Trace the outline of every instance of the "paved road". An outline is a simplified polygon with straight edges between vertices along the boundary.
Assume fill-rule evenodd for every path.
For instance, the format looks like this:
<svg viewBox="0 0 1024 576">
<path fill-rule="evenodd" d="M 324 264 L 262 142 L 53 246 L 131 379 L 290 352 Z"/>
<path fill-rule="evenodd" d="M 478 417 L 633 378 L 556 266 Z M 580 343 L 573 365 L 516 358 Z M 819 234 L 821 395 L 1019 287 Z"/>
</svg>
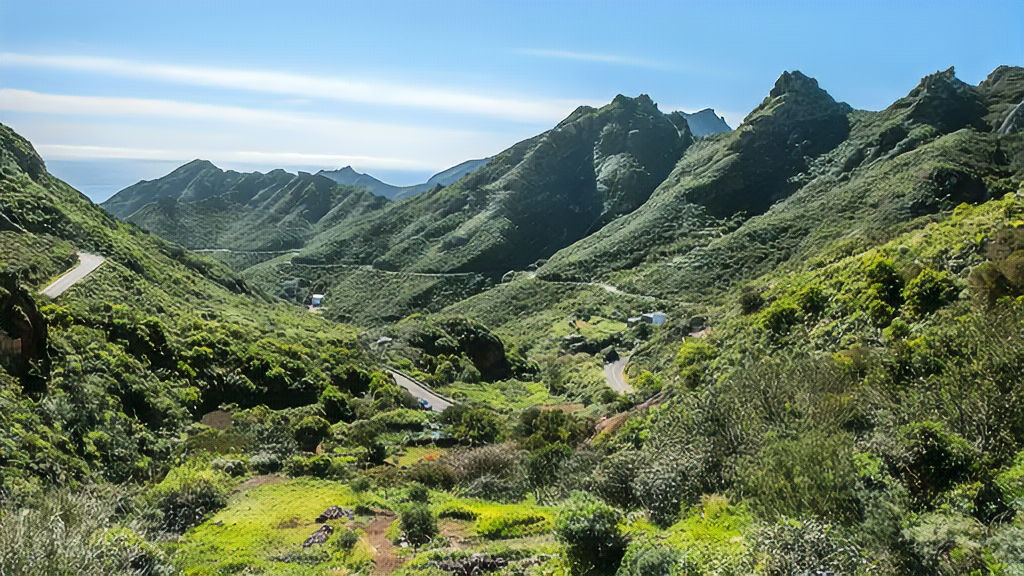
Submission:
<svg viewBox="0 0 1024 576">
<path fill-rule="evenodd" d="M 452 405 L 451 401 L 438 395 L 429 389 L 423 384 L 396 371 L 390 368 L 385 368 L 395 379 L 398 385 L 406 389 L 415 397 L 419 399 L 424 399 L 429 402 L 433 411 L 438 413 L 442 412 L 447 408 Z"/>
<path fill-rule="evenodd" d="M 102 256 L 90 254 L 82 252 L 78 252 L 79 264 L 74 268 L 60 277 L 50 285 L 40 291 L 40 293 L 51 298 L 56 298 L 76 283 L 85 277 L 100 266 L 106 259 Z"/>
<path fill-rule="evenodd" d="M 617 392 L 624 393 L 630 393 L 634 389 L 626 382 L 624 374 L 625 365 L 628 363 L 629 358 L 625 357 L 610 363 L 605 364 L 604 369 L 606 379 L 610 387 Z"/>
</svg>

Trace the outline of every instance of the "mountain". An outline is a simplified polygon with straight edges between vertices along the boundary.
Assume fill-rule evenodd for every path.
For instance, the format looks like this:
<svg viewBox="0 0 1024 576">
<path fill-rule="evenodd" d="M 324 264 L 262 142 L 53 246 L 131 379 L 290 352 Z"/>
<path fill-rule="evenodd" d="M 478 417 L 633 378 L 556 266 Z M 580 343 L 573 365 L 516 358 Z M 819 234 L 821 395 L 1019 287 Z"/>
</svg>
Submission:
<svg viewBox="0 0 1024 576">
<path fill-rule="evenodd" d="M 618 97 L 600 110 L 582 106 L 553 129 L 518 144 L 492 158 L 487 165 L 451 185 L 396 203 L 349 226 L 327 230 L 309 243 L 296 260 L 314 265 L 334 262 L 371 264 L 380 269 L 416 272 L 474 272 L 500 276 L 504 271 L 525 267 L 586 236 L 613 219 L 640 206 L 672 168 L 693 140 L 683 117 L 663 114 L 645 94 L 637 98 Z"/>
<path fill-rule="evenodd" d="M 280 169 L 265 173 L 243 173 L 222 170 L 208 161 L 196 160 L 177 169 L 163 178 L 138 183 L 119 192 L 101 205 L 113 214 L 190 249 L 226 249 L 240 251 L 280 251 L 300 248 L 316 233 L 318 224 L 337 225 L 354 216 L 380 209 L 388 201 L 362 188 L 342 186 L 327 178 L 303 172 L 292 174 Z"/>
<path fill-rule="evenodd" d="M 734 132 L 706 137 L 693 146 L 641 209 L 552 256 L 536 273 L 551 280 L 590 280 L 614 275 L 623 278 L 623 285 L 639 292 L 694 298 L 766 272 L 787 261 L 799 262 L 828 251 L 829 246 L 882 239 L 902 223 L 951 209 L 961 202 L 981 202 L 1003 189 L 994 184 L 1020 171 L 1020 143 L 1003 139 L 992 130 L 1009 111 L 1007 102 L 1024 100 L 1024 84 L 1017 72 L 1000 68 L 976 88 L 959 81 L 950 69 L 927 77 L 905 97 L 880 112 L 857 111 L 832 99 L 815 81 L 797 72 L 783 74 L 767 97 Z"/>
<path fill-rule="evenodd" d="M 376 195 L 385 197 L 392 200 L 398 200 L 412 197 L 438 186 L 447 186 L 486 165 L 490 158 L 468 160 L 434 175 L 427 182 L 410 186 L 400 187 L 384 183 L 369 175 L 357 172 L 349 166 L 333 171 L 326 171 L 322 170 L 316 174 L 332 179 L 342 185 L 367 188 Z"/>
<path fill-rule="evenodd" d="M 694 113 L 677 112 L 686 120 L 690 128 L 692 134 L 696 137 L 700 137 L 725 132 L 732 130 L 728 125 L 723 117 L 719 117 L 712 108 L 707 108 Z"/>
</svg>

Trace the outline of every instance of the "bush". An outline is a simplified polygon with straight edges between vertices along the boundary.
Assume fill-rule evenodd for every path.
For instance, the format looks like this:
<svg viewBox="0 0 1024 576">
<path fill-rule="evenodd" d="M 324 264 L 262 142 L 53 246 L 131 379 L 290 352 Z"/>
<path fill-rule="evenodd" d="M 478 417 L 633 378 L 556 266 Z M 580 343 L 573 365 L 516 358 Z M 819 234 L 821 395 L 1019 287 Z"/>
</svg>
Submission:
<svg viewBox="0 0 1024 576">
<path fill-rule="evenodd" d="M 829 300 L 827 295 L 820 285 L 816 284 L 809 284 L 802 289 L 796 296 L 796 304 L 805 315 L 812 317 L 819 317 L 825 310 Z"/>
<path fill-rule="evenodd" d="M 813 520 L 807 520 L 797 524 L 778 524 L 761 529 L 754 537 L 753 553 L 758 557 L 759 573 L 769 576 L 789 576 L 795 574 L 854 574 L 867 563 L 857 547 L 830 525 Z"/>
<path fill-rule="evenodd" d="M 709 363 L 718 357 L 718 351 L 716 347 L 700 339 L 691 338 L 684 341 L 675 357 L 675 362 L 680 371 L 681 377 L 686 385 L 692 389 L 700 385 L 704 378 Z"/>
<path fill-rule="evenodd" d="M 772 303 L 770 307 L 764 312 L 761 318 L 761 324 L 763 328 L 777 335 L 784 335 L 788 333 L 792 327 L 798 324 L 800 319 L 800 309 L 790 301 L 785 299 L 779 299 Z"/>
<path fill-rule="evenodd" d="M 944 271 L 936 271 L 930 268 L 926 268 L 906 285 L 903 291 L 903 297 L 909 313 L 916 317 L 923 317 L 956 300 L 959 292 L 949 273 Z"/>
<path fill-rule="evenodd" d="M 294 456 L 285 463 L 284 470 L 291 477 L 310 476 L 320 478 L 342 479 L 346 477 L 348 473 L 344 466 L 341 462 L 336 462 L 326 455 L 302 456 L 298 455 Z"/>
<path fill-rule="evenodd" d="M 975 450 L 962 438 L 946 431 L 944 426 L 940 422 L 922 421 L 903 427 L 899 432 L 902 443 L 902 453 L 893 455 L 890 460 L 890 465 L 893 475 L 901 479 L 915 498 L 919 506 L 928 507 L 937 495 L 953 487 L 956 483 L 968 480 L 973 470 L 977 457 Z"/>
<path fill-rule="evenodd" d="M 313 452 L 322 441 L 330 435 L 330 423 L 326 420 L 318 416 L 308 416 L 300 421 L 295 427 L 294 436 L 297 443 L 302 450 L 309 452 Z"/>
<path fill-rule="evenodd" d="M 209 516 L 226 505 L 230 480 L 225 474 L 208 469 L 189 466 L 172 469 L 166 478 L 151 491 L 150 495 L 161 515 L 160 529 L 175 533 L 181 533 L 201 523 Z"/>
<path fill-rule="evenodd" d="M 752 289 L 745 289 L 741 294 L 739 298 L 740 307 L 742 314 L 747 315 L 752 314 L 760 310 L 764 304 L 764 299 L 760 292 Z"/>
<path fill-rule="evenodd" d="M 25 498 L 18 506 L 11 502 L 4 503 L 0 517 L 0 574 L 104 576 L 111 574 L 168 575 L 176 573 L 159 546 L 143 537 L 152 527 L 147 519 L 149 512 L 133 505 L 134 492 L 123 486 L 84 486 L 52 488 L 45 493 Z"/>
<path fill-rule="evenodd" d="M 426 505 L 417 503 L 411 506 L 401 514 L 401 528 L 407 539 L 414 547 L 418 551 L 418 547 L 430 541 L 438 532 L 437 520 Z"/>
<path fill-rule="evenodd" d="M 589 493 L 575 492 L 564 504 L 557 517 L 555 524 L 555 534 L 559 542 L 566 546 L 566 555 L 571 573 L 575 575 L 592 575 L 613 574 L 618 567 L 626 546 L 626 539 L 621 533 L 619 524 L 623 519 L 622 513 Z"/>
<path fill-rule="evenodd" d="M 248 468 L 245 461 L 237 459 L 225 458 L 217 458 L 212 461 L 210 466 L 213 470 L 217 470 L 234 477 L 246 475 Z"/>
<path fill-rule="evenodd" d="M 674 576 L 680 573 L 678 566 L 680 558 L 679 552 L 663 545 L 642 541 L 630 545 L 623 558 L 616 576 Z"/>
<path fill-rule="evenodd" d="M 416 502 L 425 503 L 429 501 L 429 491 L 423 484 L 414 483 L 409 486 L 407 490 L 407 498 L 409 501 Z"/>
</svg>

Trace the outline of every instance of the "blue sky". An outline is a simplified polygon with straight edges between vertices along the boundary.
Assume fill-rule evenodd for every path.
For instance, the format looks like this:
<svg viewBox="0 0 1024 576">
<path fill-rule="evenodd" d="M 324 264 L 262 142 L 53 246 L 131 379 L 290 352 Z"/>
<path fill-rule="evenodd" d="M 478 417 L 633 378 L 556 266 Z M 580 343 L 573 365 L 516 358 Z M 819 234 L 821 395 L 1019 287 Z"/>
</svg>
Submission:
<svg viewBox="0 0 1024 576">
<path fill-rule="evenodd" d="M 715 108 L 734 128 L 765 96 L 782 70 L 802 70 L 836 98 L 861 109 L 881 109 L 913 88 L 922 76 L 955 65 L 959 78 L 975 85 L 1000 64 L 1024 65 L 1024 0 L 861 2 L 776 1 L 654 2 L 411 1 L 407 2 L 111 1 L 0 0 L 0 119 L 33 142 L 54 173 L 97 200 L 141 179 L 153 179 L 194 158 L 207 158 L 223 168 L 266 171 L 275 168 L 312 171 L 349 165 L 397 185 L 412 184 L 463 160 L 491 155 L 549 128 L 581 104 L 600 106 L 619 94 L 649 94 L 663 111 Z"/>
</svg>

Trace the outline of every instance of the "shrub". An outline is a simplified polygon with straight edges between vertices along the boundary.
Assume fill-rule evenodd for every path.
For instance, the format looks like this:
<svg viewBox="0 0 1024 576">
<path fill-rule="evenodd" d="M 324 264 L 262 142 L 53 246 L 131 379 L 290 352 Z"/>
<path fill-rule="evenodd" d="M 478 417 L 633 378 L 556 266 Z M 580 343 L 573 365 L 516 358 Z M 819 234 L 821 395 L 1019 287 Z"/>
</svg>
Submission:
<svg viewBox="0 0 1024 576">
<path fill-rule="evenodd" d="M 645 541 L 632 543 L 625 553 L 616 576 L 674 576 L 679 573 L 678 566 L 680 558 L 679 552 L 666 546 Z"/>
<path fill-rule="evenodd" d="M 956 300 L 959 292 L 949 273 L 944 271 L 936 271 L 930 268 L 926 268 L 906 285 L 903 291 L 903 297 L 909 313 L 916 317 L 923 317 Z"/>
<path fill-rule="evenodd" d="M 330 423 L 326 420 L 318 416 L 307 416 L 300 421 L 295 427 L 294 436 L 297 443 L 302 450 L 309 452 L 315 451 L 318 445 L 326 438 L 330 435 Z"/>
<path fill-rule="evenodd" d="M 423 484 L 413 483 L 407 488 L 407 497 L 408 501 L 425 503 L 429 501 L 429 491 Z"/>
<path fill-rule="evenodd" d="M 430 488 L 445 490 L 450 490 L 456 485 L 456 478 L 455 473 L 450 466 L 439 462 L 420 462 L 412 465 L 406 472 L 406 477 L 409 481 L 419 483 Z"/>
<path fill-rule="evenodd" d="M 854 574 L 867 563 L 857 547 L 830 525 L 813 520 L 806 520 L 796 524 L 779 524 L 767 527 L 757 532 L 754 538 L 753 552 L 759 559 L 759 572 L 769 576 L 789 576 L 795 574 Z"/>
<path fill-rule="evenodd" d="M 893 474 L 901 479 L 921 506 L 928 506 L 938 494 L 969 478 L 975 464 L 977 455 L 972 447 L 962 438 L 946 431 L 941 423 L 929 421 L 922 421 L 903 427 L 899 433 L 902 444 L 902 453 L 894 455 L 889 462 Z"/>
<path fill-rule="evenodd" d="M 225 458 L 217 458 L 212 461 L 210 466 L 213 470 L 217 470 L 234 477 L 242 476 L 246 474 L 248 470 L 245 461 L 237 459 Z"/>
<path fill-rule="evenodd" d="M 818 317 L 824 312 L 828 303 L 828 297 L 824 290 L 815 282 L 804 287 L 796 296 L 796 304 L 804 314 L 813 317 Z"/>
<path fill-rule="evenodd" d="M 47 492 L 28 497 L 17 504 L 5 501 L 0 519 L 0 572 L 5 574 L 44 575 L 74 574 L 81 576 L 105 576 L 111 574 L 144 574 L 150 576 L 162 576 L 176 573 L 159 546 L 143 538 L 150 527 L 147 510 L 134 507 L 132 491 L 124 486 L 84 485 L 86 486 L 51 488 Z"/>
<path fill-rule="evenodd" d="M 684 341 L 675 357 L 675 363 L 679 367 L 681 377 L 686 385 L 691 388 L 696 388 L 703 380 L 708 364 L 718 356 L 718 351 L 716 347 L 700 339 L 691 338 Z"/>
<path fill-rule="evenodd" d="M 401 528 L 409 543 L 413 545 L 415 550 L 420 546 L 430 541 L 438 532 L 437 520 L 426 505 L 418 503 L 411 506 L 401 514 Z"/>
<path fill-rule="evenodd" d="M 761 324 L 764 329 L 768 330 L 777 335 L 784 335 L 788 333 L 792 327 L 798 324 L 800 319 L 800 311 L 798 307 L 790 301 L 785 299 L 779 299 L 772 303 L 769 307 L 763 314 L 761 318 Z"/>
<path fill-rule="evenodd" d="M 207 517 L 226 505 L 230 480 L 223 473 L 194 466 L 186 466 L 173 469 L 162 482 L 153 488 L 150 495 L 161 515 L 161 529 L 172 533 L 182 533 L 204 521 Z"/>
<path fill-rule="evenodd" d="M 575 575 L 592 575 L 613 574 L 618 567 L 626 546 L 626 540 L 622 534 L 619 525 L 624 517 L 620 511 L 604 503 L 589 493 L 575 492 L 563 506 L 558 515 L 555 524 L 555 533 L 558 541 L 566 547 L 566 555 L 571 573 Z"/>
<path fill-rule="evenodd" d="M 745 289 L 741 294 L 739 298 L 740 307 L 742 314 L 747 315 L 752 314 L 760 310 L 764 304 L 764 299 L 760 292 L 753 289 Z"/>
</svg>

